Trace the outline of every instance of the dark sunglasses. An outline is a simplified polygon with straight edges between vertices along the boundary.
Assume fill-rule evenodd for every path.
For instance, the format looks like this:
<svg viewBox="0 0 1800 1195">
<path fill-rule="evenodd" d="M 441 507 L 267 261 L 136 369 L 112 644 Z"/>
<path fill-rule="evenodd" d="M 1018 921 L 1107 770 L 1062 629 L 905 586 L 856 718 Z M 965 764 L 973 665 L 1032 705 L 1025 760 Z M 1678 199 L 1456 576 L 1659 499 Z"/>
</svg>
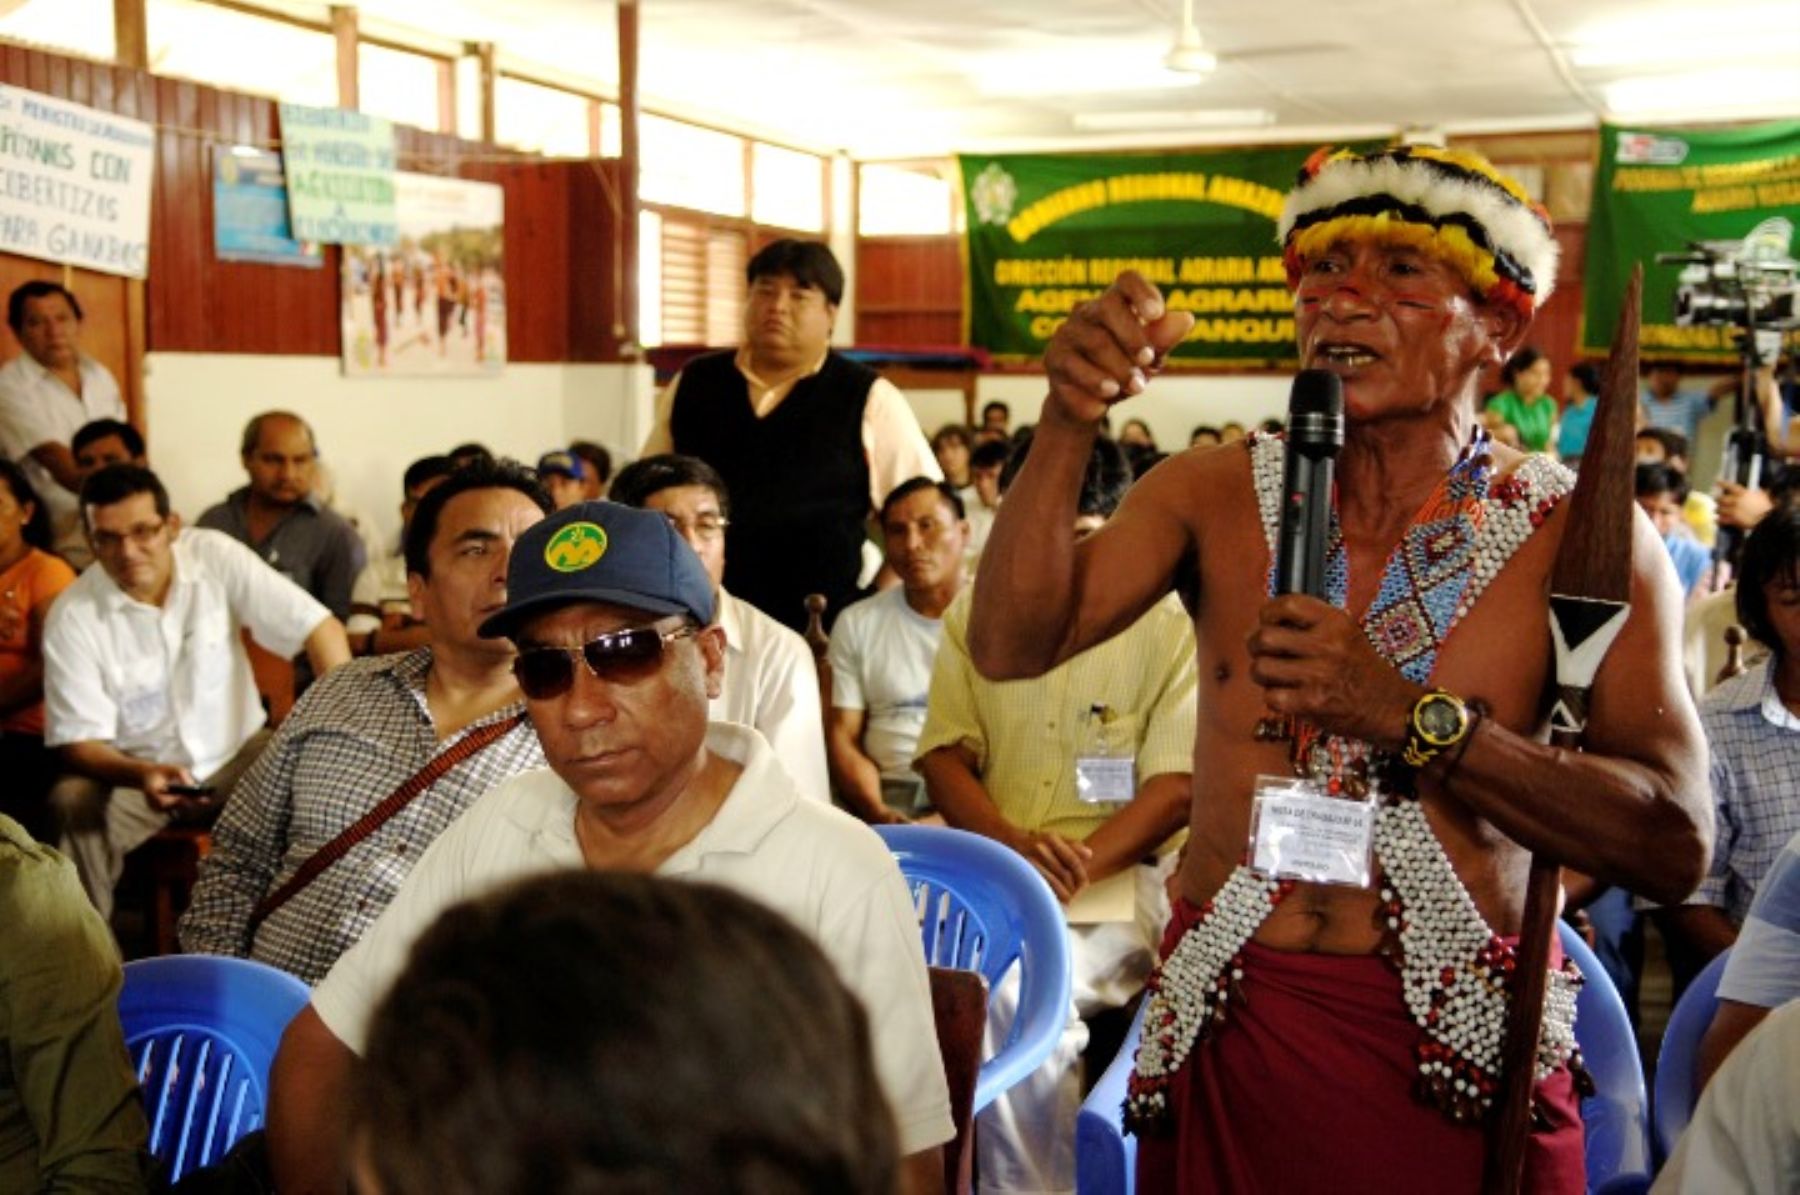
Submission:
<svg viewBox="0 0 1800 1195">
<path fill-rule="evenodd" d="M 565 694 L 573 686 L 577 656 L 584 661 L 588 669 L 598 680 L 618 684 L 630 684 L 645 680 L 660 669 L 666 643 L 697 634 L 699 627 L 687 625 L 665 631 L 652 627 L 639 627 L 601 635 L 577 647 L 535 647 L 519 652 L 512 668 L 525 697 L 535 700 L 548 700 Z"/>
</svg>

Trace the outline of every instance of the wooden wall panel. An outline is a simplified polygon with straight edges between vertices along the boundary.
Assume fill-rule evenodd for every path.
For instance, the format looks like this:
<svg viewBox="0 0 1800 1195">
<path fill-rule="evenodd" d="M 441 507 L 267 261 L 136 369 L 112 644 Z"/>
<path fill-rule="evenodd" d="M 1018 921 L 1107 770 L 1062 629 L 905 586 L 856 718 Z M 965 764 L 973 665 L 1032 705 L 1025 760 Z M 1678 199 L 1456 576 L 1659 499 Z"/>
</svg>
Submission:
<svg viewBox="0 0 1800 1195">
<path fill-rule="evenodd" d="M 339 354 L 338 251 L 328 246 L 321 269 L 217 261 L 213 251 L 212 160 L 215 146 L 242 143 L 267 146 L 279 142 L 278 108 L 272 100 L 9 44 L 0 44 L 0 81 L 157 124 L 157 175 L 153 190 L 146 340 L 148 348 L 163 351 L 335 356 Z M 457 138 L 400 126 L 395 140 L 401 169 L 498 181 L 506 190 L 509 357 L 514 361 L 616 360 L 617 340 L 592 334 L 614 324 L 611 287 L 591 286 L 585 276 L 611 249 L 616 223 L 609 206 L 584 200 L 581 261 L 571 260 L 570 208 L 573 189 L 591 184 L 595 168 L 588 164 L 551 164 Z M 84 341 L 124 382 L 128 373 L 126 337 L 113 347 L 98 319 L 122 318 L 126 308 L 124 280 L 75 270 L 78 294 L 91 313 Z M 61 277 L 62 267 L 0 254 L 0 284 L 12 285 L 28 277 Z M 582 284 L 571 288 L 571 273 L 584 275 Z M 577 168 L 586 171 L 590 184 L 577 179 Z M 7 336 L 5 355 L 17 351 Z"/>
<path fill-rule="evenodd" d="M 962 344 L 962 266 L 958 238 L 954 236 L 863 238 L 857 244 L 856 321 L 855 340 L 862 344 L 915 347 Z"/>
</svg>

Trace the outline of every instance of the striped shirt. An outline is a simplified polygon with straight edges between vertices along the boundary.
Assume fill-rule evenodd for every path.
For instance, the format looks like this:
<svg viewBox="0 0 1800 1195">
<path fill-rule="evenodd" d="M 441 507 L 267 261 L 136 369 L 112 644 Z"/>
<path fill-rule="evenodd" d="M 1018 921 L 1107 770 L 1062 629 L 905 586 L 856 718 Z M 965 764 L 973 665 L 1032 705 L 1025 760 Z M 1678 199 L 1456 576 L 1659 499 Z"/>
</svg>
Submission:
<svg viewBox="0 0 1800 1195">
<path fill-rule="evenodd" d="M 1719 989 L 1719 997 L 1771 1009 L 1800 997 L 1800 834 L 1795 835 L 1765 876 L 1733 947 Z"/>
<path fill-rule="evenodd" d="M 439 742 L 424 691 L 432 657 L 428 647 L 408 653 L 353 661 L 329 673 L 309 690 L 235 789 L 213 831 L 213 850 L 202 863 L 190 906 L 180 923 L 180 943 L 187 952 L 248 956 L 316 983 L 387 907 L 419 856 L 474 801 L 505 778 L 545 765 L 537 736 L 528 721 L 455 767 L 264 921 L 251 941 L 249 918 L 259 902 L 293 875 L 305 861 L 437 756 L 476 729 L 518 715 L 522 702 L 503 708 Z"/>
<path fill-rule="evenodd" d="M 1084 839 L 1123 807 L 1119 804 L 1083 802 L 1077 795 L 1075 768 L 1083 726 L 1095 705 L 1109 709 L 1109 732 L 1135 744 L 1135 783 L 1139 789 L 1154 775 L 1191 772 L 1196 726 L 1197 675 L 1195 637 L 1183 606 L 1171 593 L 1126 630 L 1034 679 L 997 682 L 980 677 L 973 666 L 967 642 L 971 589 L 967 586 L 944 613 L 942 641 L 934 664 L 926 721 L 915 749 L 914 762 L 937 748 L 961 745 L 972 751 L 983 786 L 1003 817 L 1019 828 Z"/>
<path fill-rule="evenodd" d="M 1787 709 L 1776 689 L 1772 667 L 1767 660 L 1715 688 L 1702 701 L 1700 711 L 1711 757 L 1710 776 L 1716 816 L 1716 841 L 1708 876 L 1686 903 L 1714 906 L 1723 909 L 1734 924 L 1743 923 L 1757 888 L 1786 843 L 1800 830 L 1800 718 Z"/>
</svg>

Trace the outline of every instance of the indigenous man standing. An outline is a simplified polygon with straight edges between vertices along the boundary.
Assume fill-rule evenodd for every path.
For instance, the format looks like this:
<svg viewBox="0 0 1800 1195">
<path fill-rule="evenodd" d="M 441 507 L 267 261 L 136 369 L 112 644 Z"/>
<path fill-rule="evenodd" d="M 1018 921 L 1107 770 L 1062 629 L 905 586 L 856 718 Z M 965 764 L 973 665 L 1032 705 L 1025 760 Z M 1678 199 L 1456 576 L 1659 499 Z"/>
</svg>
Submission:
<svg viewBox="0 0 1800 1195">
<path fill-rule="evenodd" d="M 1630 614 L 1594 685 L 1584 754 L 1548 747 L 1546 687 L 1552 664 L 1545 591 L 1563 527 L 1557 508 L 1571 481 L 1561 466 L 1486 443 L 1476 411 L 1479 375 L 1514 352 L 1555 280 L 1556 242 L 1522 190 L 1473 155 L 1414 148 L 1314 155 L 1280 221 L 1302 363 L 1342 378 L 1347 422 L 1326 572 L 1329 601 L 1270 594 L 1270 548 L 1279 518 L 1284 443 L 1268 436 L 1186 454 L 1143 478 L 1107 527 L 1078 543 L 1069 531 L 1089 447 L 1110 404 L 1144 391 L 1149 370 L 1192 326 L 1133 272 L 1072 315 L 1045 353 L 1050 386 L 1030 458 L 1002 505 L 976 585 L 970 644 L 976 665 L 993 678 L 1036 675 L 1128 626 L 1179 583 L 1193 612 L 1202 681 L 1189 844 L 1128 1102 L 1128 1120 L 1141 1137 L 1140 1190 L 1471 1190 L 1477 1187 L 1508 1002 L 1506 989 L 1531 850 L 1662 900 L 1685 895 L 1703 876 L 1710 843 L 1702 738 L 1679 671 L 1680 594 L 1655 533 L 1636 520 Z M 1526 1155 L 1531 1190 L 1582 1190 L 1582 1137 L 1571 1075 L 1573 978 L 1557 969 L 1549 986 L 1537 1102 L 1544 1119 Z"/>
</svg>

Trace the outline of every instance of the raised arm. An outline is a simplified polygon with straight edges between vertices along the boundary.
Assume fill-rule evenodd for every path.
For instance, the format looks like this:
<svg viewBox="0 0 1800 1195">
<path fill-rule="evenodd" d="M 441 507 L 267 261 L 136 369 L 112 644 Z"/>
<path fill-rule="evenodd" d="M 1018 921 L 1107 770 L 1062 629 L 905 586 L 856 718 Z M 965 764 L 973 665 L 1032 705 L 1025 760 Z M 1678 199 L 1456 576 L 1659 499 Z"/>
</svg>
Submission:
<svg viewBox="0 0 1800 1195">
<path fill-rule="evenodd" d="M 1167 484 L 1135 492 L 1104 529 L 1077 545 L 1074 530 L 1078 498 L 1101 419 L 1114 403 L 1144 392 L 1151 371 L 1193 326 L 1191 314 L 1166 312 L 1160 291 L 1134 272 L 1127 271 L 1098 299 L 1079 306 L 1053 337 L 1043 359 L 1050 386 L 1027 461 L 1007 492 L 986 545 L 976 582 L 969 643 L 978 669 L 991 680 L 1034 676 L 1126 627 L 1166 590 L 1188 542 Z"/>
</svg>

